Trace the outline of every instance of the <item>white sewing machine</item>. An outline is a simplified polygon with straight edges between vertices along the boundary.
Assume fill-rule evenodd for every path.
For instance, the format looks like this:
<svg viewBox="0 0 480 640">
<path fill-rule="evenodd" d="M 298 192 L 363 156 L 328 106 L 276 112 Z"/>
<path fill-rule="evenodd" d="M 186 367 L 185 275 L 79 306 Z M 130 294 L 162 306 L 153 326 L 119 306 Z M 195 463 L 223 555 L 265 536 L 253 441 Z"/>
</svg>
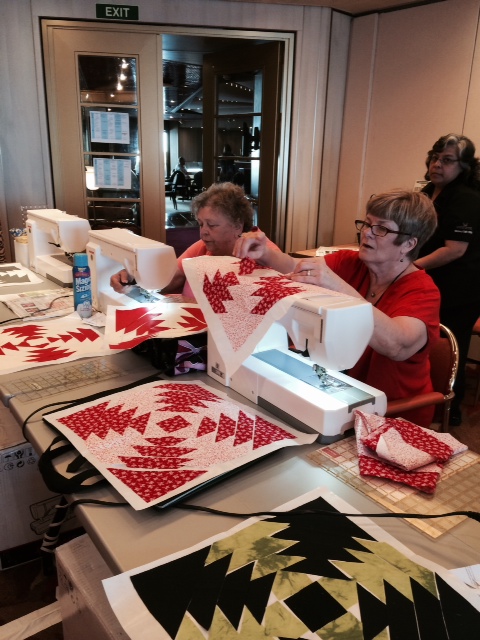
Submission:
<svg viewBox="0 0 480 640">
<path fill-rule="evenodd" d="M 352 297 L 325 294 L 296 301 L 281 321 L 274 323 L 253 353 L 230 378 L 226 374 L 226 368 L 213 336 L 209 334 L 208 351 L 208 374 L 264 408 L 299 430 L 319 433 L 319 442 L 328 443 L 340 439 L 345 431 L 353 427 L 353 409 L 360 408 L 363 412 L 384 415 L 386 408 L 386 394 L 339 372 L 354 366 L 364 351 L 373 333 L 373 313 L 371 303 Z M 291 338 L 296 349 L 303 352 L 308 348 L 309 358 L 294 352 L 288 346 L 288 334 Z"/>
<path fill-rule="evenodd" d="M 147 291 L 157 290 L 166 286 L 171 280 L 177 268 L 177 262 L 174 248 L 164 244 L 135 234 L 129 230 L 120 228 L 114 228 L 105 230 L 91 230 L 86 248 L 91 275 L 92 287 L 92 303 L 94 308 L 105 313 L 108 305 L 121 306 L 138 306 L 138 302 L 127 295 L 115 292 L 110 285 L 110 279 L 112 275 L 124 268 L 135 279 L 138 286 Z"/>
<path fill-rule="evenodd" d="M 73 263 L 67 254 L 84 252 L 88 239 L 88 234 L 90 227 L 88 220 L 71 215 L 56 209 L 27 210 L 26 224 L 28 241 L 29 264 L 31 269 L 41 275 L 48 278 L 61 285 L 72 285 L 72 271 Z"/>
</svg>

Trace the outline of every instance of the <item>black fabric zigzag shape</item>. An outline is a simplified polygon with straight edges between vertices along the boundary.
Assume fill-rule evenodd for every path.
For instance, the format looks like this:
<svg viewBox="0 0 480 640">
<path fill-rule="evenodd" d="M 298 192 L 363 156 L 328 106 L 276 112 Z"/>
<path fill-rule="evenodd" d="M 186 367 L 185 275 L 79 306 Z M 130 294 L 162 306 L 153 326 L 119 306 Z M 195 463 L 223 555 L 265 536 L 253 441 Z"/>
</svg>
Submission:
<svg viewBox="0 0 480 640">
<path fill-rule="evenodd" d="M 216 586 L 218 598 L 218 605 L 230 622 L 234 628 L 238 628 L 245 603 L 246 598 L 252 582 L 252 571 L 254 567 L 254 562 L 238 569 L 227 576 L 222 577 L 225 582 L 221 579 Z M 189 611 L 200 623 L 204 615 L 200 609 L 198 615 L 190 606 Z M 263 607 L 266 603 L 262 600 Z"/>
<path fill-rule="evenodd" d="M 388 624 L 390 635 L 390 640 L 420 640 L 416 619 L 416 608 L 415 603 L 410 600 L 393 586 L 384 580 L 384 585 L 386 601 L 386 610 L 388 618 Z M 365 620 L 363 610 L 361 613 L 362 620 Z"/>
<path fill-rule="evenodd" d="M 275 578 L 274 572 L 262 577 L 251 581 L 251 573 L 255 563 L 251 563 L 246 567 L 237 570 L 226 577 L 224 585 L 219 596 L 218 605 L 225 615 L 229 620 L 234 628 L 238 628 L 244 607 L 248 608 L 259 624 L 262 622 Z M 249 581 L 244 581 L 248 573 L 242 569 L 248 569 Z"/>
<path fill-rule="evenodd" d="M 387 608 L 385 603 L 380 600 L 369 591 L 362 586 L 357 584 L 358 603 L 361 614 L 364 640 L 372 640 L 378 636 L 383 629 L 385 629 L 388 623 Z"/>
<path fill-rule="evenodd" d="M 434 638 L 436 640 L 448 640 L 448 636 L 443 618 L 441 601 L 416 581 L 411 578 L 410 582 L 415 605 L 415 609 L 420 637 L 423 640 L 429 640 Z M 436 579 L 437 583 L 439 579 L 437 575 Z"/>
<path fill-rule="evenodd" d="M 192 596 L 187 609 L 190 614 L 198 621 L 200 625 L 206 629 L 210 628 L 213 618 L 219 595 L 224 586 L 226 577 L 232 557 L 228 555 L 206 566 L 198 574 L 192 576 L 195 583 L 195 590 L 191 592 Z M 190 579 L 190 574 L 184 577 L 188 582 Z"/>
<path fill-rule="evenodd" d="M 283 554 L 299 556 L 305 558 L 289 568 L 292 570 L 320 576 L 340 579 L 344 579 L 345 575 L 330 562 L 331 559 L 342 561 L 356 561 L 346 549 L 352 549 L 365 552 L 366 550 L 355 538 L 370 540 L 375 540 L 352 521 L 346 518 L 339 518 L 325 517 L 319 514 L 314 514 L 306 516 L 291 514 L 272 519 L 277 521 L 289 523 L 289 528 L 274 535 L 273 538 L 296 541 L 296 543 L 287 549 Z M 321 498 L 303 506 L 307 508 L 336 511 Z"/>
<path fill-rule="evenodd" d="M 209 629 L 218 605 L 233 627 L 238 629 L 244 608 L 248 608 L 257 621 L 261 624 L 275 577 L 275 572 L 255 580 L 251 579 L 254 561 L 229 574 L 230 554 L 205 567 L 205 562 L 211 547 L 207 545 L 202 549 L 132 577 L 132 584 L 151 614 L 172 638 L 176 637 L 186 611 L 205 629 Z M 361 585 L 357 585 L 358 600 L 365 640 L 373 640 L 385 628 L 389 628 L 391 640 L 472 640 L 472 629 L 480 629 L 480 613 L 437 575 L 438 599 L 417 582 L 411 578 L 413 603 L 390 584 L 385 583 L 386 604 L 382 602 Z M 368 554 L 360 540 L 375 540 L 348 518 L 331 518 L 316 514 L 299 515 L 292 512 L 272 517 L 268 521 L 289 524 L 271 538 L 294 541 L 293 545 L 278 553 L 279 556 L 298 556 L 303 559 L 283 570 L 339 579 L 349 580 L 330 560 L 357 561 L 347 550 L 356 549 Z M 285 600 L 285 604 L 313 633 L 346 613 L 344 607 L 321 586 L 321 582 L 313 583 Z M 330 504 L 319 498 L 302 507 L 334 511 Z"/>
<path fill-rule="evenodd" d="M 204 569 L 204 565 L 209 552 L 209 546 L 171 562 L 133 576 L 131 576 L 131 582 L 148 610 L 172 638 L 176 636 L 192 596 L 196 591 Z"/>
<path fill-rule="evenodd" d="M 456 591 L 449 586 L 441 577 L 437 576 L 437 586 L 442 604 L 442 611 L 445 621 L 448 633 L 449 640 L 471 640 L 479 633 L 480 625 L 480 612 L 478 611 Z"/>
</svg>

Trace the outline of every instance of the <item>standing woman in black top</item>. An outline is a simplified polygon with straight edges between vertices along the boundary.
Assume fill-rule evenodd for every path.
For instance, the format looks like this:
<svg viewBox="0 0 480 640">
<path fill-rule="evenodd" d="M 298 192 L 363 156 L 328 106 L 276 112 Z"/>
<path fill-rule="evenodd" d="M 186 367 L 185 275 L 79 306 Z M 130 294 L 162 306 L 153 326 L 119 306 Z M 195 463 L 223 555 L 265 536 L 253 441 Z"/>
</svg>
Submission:
<svg viewBox="0 0 480 640">
<path fill-rule="evenodd" d="M 459 426 L 462 420 L 460 408 L 465 392 L 465 367 L 473 327 L 480 314 L 480 161 L 475 156 L 475 147 L 471 140 L 462 135 L 448 134 L 436 141 L 426 158 L 427 171 L 426 178 L 430 182 L 422 189 L 433 201 L 438 217 L 437 230 L 422 248 L 415 265 L 428 271 L 441 293 L 440 321 L 454 332 L 458 342 L 460 358 L 457 376 L 454 388 L 455 398 L 451 405 L 450 426 Z"/>
</svg>

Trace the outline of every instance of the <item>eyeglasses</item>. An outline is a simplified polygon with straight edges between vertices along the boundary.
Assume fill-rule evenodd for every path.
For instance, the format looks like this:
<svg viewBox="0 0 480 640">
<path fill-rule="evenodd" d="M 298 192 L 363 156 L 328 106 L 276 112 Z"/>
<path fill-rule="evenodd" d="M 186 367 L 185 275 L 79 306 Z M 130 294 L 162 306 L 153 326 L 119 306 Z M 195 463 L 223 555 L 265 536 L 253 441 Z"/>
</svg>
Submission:
<svg viewBox="0 0 480 640">
<path fill-rule="evenodd" d="M 453 165 L 455 163 L 460 161 L 458 158 L 454 158 L 450 156 L 446 156 L 442 157 L 437 154 L 431 154 L 429 162 L 432 163 L 436 163 L 438 160 L 442 165 L 447 166 Z"/>
<path fill-rule="evenodd" d="M 405 235 L 410 236 L 412 234 L 400 231 L 392 230 L 383 225 L 372 225 L 364 220 L 355 220 L 355 226 L 358 231 L 362 231 L 364 228 L 371 229 L 373 235 L 375 236 L 384 237 L 388 234 Z"/>
</svg>

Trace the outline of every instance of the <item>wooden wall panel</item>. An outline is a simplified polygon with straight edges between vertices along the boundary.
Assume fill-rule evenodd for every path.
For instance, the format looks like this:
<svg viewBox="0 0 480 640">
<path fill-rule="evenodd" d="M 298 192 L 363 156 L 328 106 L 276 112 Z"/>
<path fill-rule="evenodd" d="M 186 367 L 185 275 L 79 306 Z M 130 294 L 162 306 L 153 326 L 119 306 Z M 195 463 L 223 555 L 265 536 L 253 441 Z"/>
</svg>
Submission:
<svg viewBox="0 0 480 640">
<path fill-rule="evenodd" d="M 339 175 L 339 191 L 336 210 L 335 243 L 352 242 L 352 220 L 364 211 L 365 202 L 371 194 L 396 187 L 413 188 L 415 181 L 424 177 L 426 153 L 440 136 L 453 131 L 470 135 L 479 132 L 480 89 L 478 75 L 478 61 L 472 73 L 472 62 L 479 59 L 475 52 L 479 5 L 478 0 L 448 0 L 442 3 L 356 19 L 353 27 Z M 480 136 L 476 136 L 476 144 L 480 154 Z"/>
</svg>

